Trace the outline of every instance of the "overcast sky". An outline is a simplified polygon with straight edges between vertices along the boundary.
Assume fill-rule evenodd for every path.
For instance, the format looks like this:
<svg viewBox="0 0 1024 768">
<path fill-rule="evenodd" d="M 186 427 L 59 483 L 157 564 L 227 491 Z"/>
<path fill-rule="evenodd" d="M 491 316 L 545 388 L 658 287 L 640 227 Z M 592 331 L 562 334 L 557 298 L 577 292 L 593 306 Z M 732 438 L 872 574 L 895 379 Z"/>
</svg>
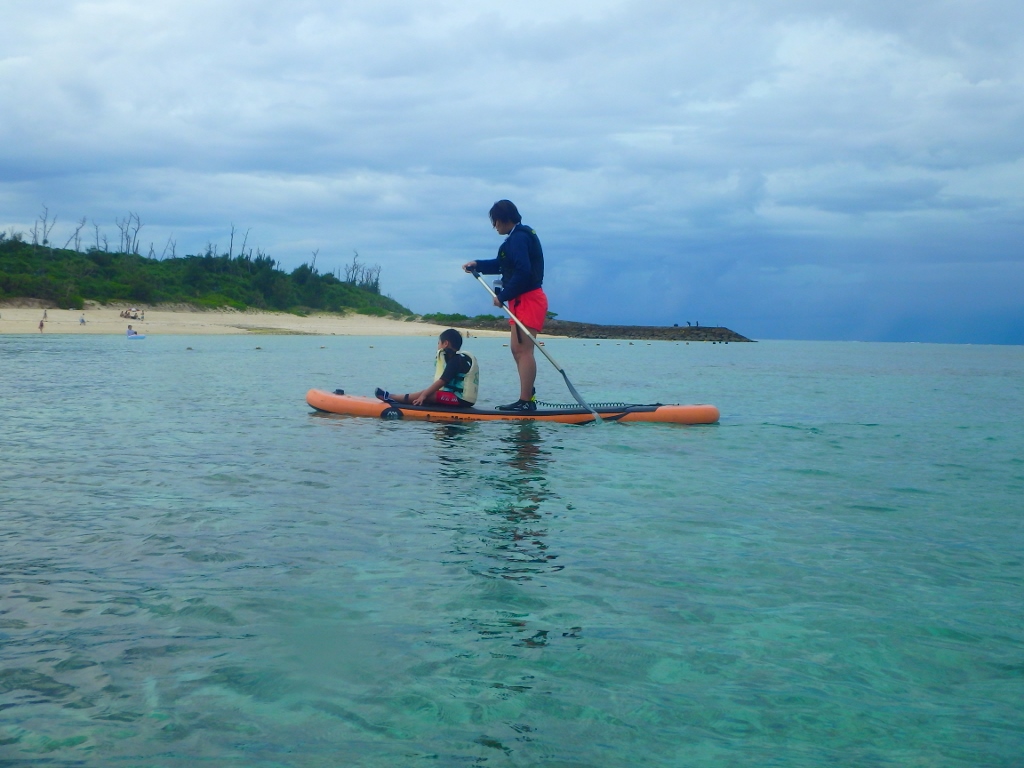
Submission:
<svg viewBox="0 0 1024 768">
<path fill-rule="evenodd" d="M 363 262 L 381 265 L 382 290 L 415 311 L 492 312 L 486 293 L 458 268 L 467 259 L 493 257 L 500 240 L 490 227 L 486 212 L 496 199 L 511 198 L 544 242 L 551 309 L 564 319 L 628 324 L 723 324 L 753 338 L 951 341 L 1024 344 L 1024 4 L 1018 0 L 694 0 L 448 1 L 241 0 L 3 0 L 4 40 L 0 48 L 0 228 L 28 230 L 45 205 L 58 220 L 51 239 L 62 246 L 81 216 L 90 220 L 82 248 L 92 243 L 94 222 L 116 243 L 116 220 L 133 211 L 141 217 L 143 252 L 201 253 L 210 242 L 227 252 L 231 230 L 290 269 L 318 254 L 321 272 L 343 267 L 357 249 Z"/>
</svg>

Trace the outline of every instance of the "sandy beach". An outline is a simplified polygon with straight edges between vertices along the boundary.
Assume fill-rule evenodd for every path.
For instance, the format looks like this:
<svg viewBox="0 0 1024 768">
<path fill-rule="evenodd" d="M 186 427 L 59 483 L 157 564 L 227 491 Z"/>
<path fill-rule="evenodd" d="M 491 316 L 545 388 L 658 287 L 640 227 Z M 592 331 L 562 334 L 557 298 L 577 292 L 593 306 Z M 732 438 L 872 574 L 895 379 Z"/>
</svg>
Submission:
<svg viewBox="0 0 1024 768">
<path fill-rule="evenodd" d="M 43 334 L 125 334 L 129 323 L 143 335 L 181 335 L 286 334 L 388 336 L 436 336 L 447 327 L 429 323 L 351 314 L 318 313 L 303 317 L 285 313 L 254 310 L 239 311 L 230 309 L 202 310 L 186 307 L 151 307 L 142 305 L 100 306 L 87 302 L 85 310 L 69 310 L 38 306 L 5 306 L 0 302 L 0 334 L 40 334 L 39 323 L 43 320 Z M 119 313 L 134 306 L 140 313 L 145 312 L 145 321 L 122 318 Z M 508 333 L 473 329 L 471 336 L 504 336 Z"/>
</svg>

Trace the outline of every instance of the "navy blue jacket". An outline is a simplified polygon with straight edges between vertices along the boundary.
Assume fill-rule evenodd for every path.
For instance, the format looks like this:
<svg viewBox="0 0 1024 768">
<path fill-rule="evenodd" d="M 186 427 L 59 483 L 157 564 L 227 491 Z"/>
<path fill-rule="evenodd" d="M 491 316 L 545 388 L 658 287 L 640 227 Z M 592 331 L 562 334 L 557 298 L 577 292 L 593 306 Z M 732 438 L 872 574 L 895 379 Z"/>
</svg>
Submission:
<svg viewBox="0 0 1024 768">
<path fill-rule="evenodd" d="M 534 230 L 520 223 L 509 234 L 499 248 L 497 258 L 477 261 L 477 271 L 483 274 L 501 274 L 503 286 L 496 296 L 503 302 L 507 302 L 527 292 L 542 287 L 544 271 L 544 260 L 542 248 L 538 236 Z"/>
</svg>

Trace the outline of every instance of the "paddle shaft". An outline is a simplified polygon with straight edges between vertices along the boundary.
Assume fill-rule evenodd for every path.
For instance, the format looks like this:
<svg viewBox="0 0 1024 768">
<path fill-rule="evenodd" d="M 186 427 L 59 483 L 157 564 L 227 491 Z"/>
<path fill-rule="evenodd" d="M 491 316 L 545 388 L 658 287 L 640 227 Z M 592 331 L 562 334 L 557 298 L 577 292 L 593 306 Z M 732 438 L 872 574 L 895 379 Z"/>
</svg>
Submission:
<svg viewBox="0 0 1024 768">
<path fill-rule="evenodd" d="M 507 306 L 504 302 L 499 302 L 501 307 L 517 325 L 533 342 L 535 347 L 540 350 L 562 376 L 570 392 L 578 403 L 593 414 L 597 422 L 601 421 L 599 414 L 581 397 L 572 384 L 564 370 L 558 363 L 537 340 L 531 332 Z M 476 270 L 472 270 L 472 274 L 495 300 L 498 300 L 496 294 Z"/>
</svg>

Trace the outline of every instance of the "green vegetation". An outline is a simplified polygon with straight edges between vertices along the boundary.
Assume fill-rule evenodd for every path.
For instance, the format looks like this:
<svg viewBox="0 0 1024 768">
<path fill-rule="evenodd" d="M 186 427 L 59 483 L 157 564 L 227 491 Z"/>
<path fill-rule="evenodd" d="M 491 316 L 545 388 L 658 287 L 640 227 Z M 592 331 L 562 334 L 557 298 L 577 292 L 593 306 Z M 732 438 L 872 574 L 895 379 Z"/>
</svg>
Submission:
<svg viewBox="0 0 1024 768">
<path fill-rule="evenodd" d="M 162 259 L 141 256 L 131 241 L 122 253 L 94 247 L 84 251 L 48 247 L 45 236 L 26 243 L 20 233 L 0 233 L 0 299 L 28 297 L 51 301 L 61 308 L 81 309 L 86 299 L 101 302 L 186 303 L 203 307 L 259 308 L 305 314 L 312 310 L 351 311 L 369 315 L 412 314 L 407 308 L 379 292 L 379 268 L 359 264 L 358 253 L 342 275 L 318 273 L 314 257 L 312 264 L 305 264 L 286 274 L 272 258 L 260 252 L 242 251 L 241 255 L 218 254 L 212 245 L 205 254 Z"/>
<path fill-rule="evenodd" d="M 430 313 L 422 316 L 422 320 L 440 325 L 459 325 L 488 324 L 493 322 L 502 320 L 502 316 L 483 314 L 472 317 L 457 313 L 452 314 L 440 313 Z"/>
</svg>

